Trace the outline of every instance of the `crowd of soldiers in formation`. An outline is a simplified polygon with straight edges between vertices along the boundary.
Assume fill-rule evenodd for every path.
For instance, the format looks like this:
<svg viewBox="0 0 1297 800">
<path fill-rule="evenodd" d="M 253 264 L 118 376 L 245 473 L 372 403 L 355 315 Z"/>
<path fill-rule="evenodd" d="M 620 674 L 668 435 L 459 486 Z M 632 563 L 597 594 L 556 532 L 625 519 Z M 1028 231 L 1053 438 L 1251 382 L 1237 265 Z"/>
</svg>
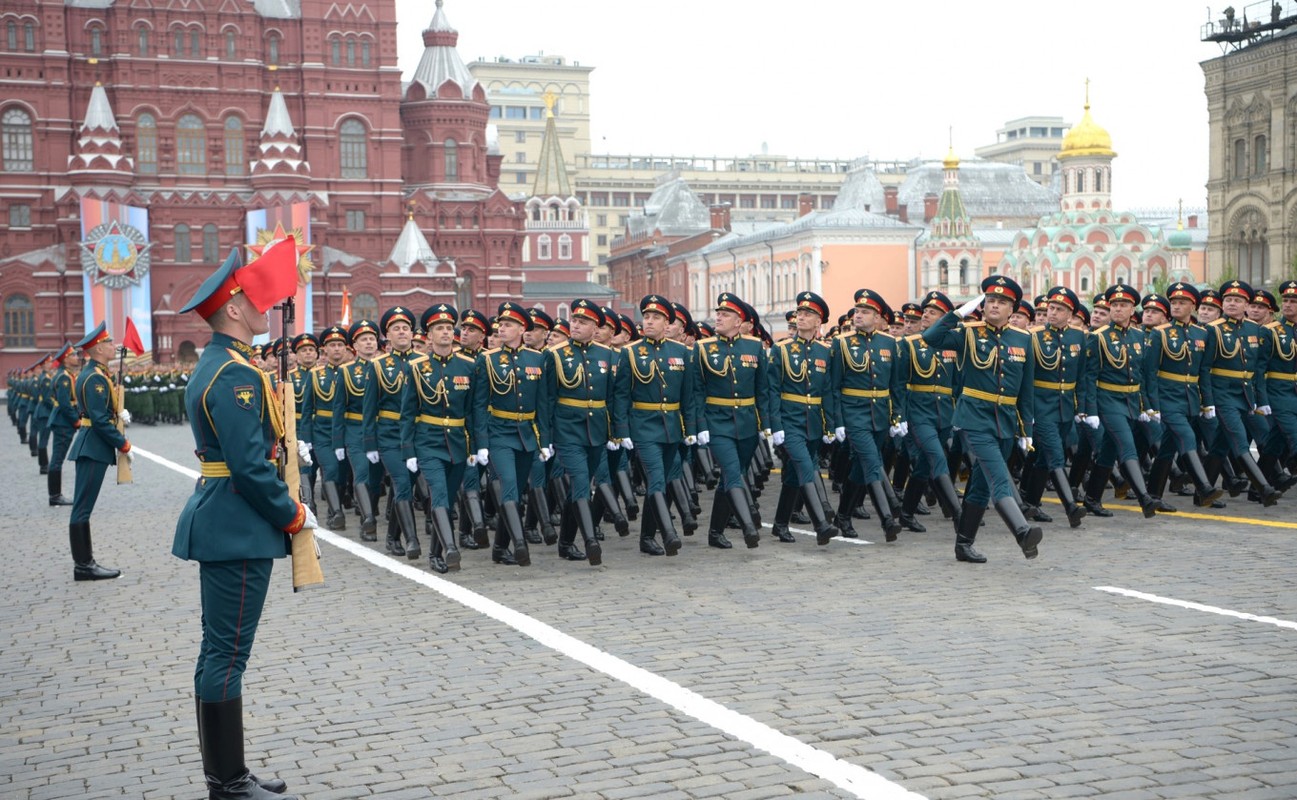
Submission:
<svg viewBox="0 0 1297 800">
<path fill-rule="evenodd" d="M 1041 498 L 1052 490 L 1073 529 L 1087 516 L 1110 517 L 1103 495 L 1136 499 L 1145 517 L 1176 511 L 1175 496 L 1200 507 L 1224 508 L 1226 494 L 1271 506 L 1297 477 L 1297 280 L 1280 285 L 1276 295 L 1233 280 L 1216 290 L 1179 283 L 1145 297 L 1118 283 L 1085 304 L 1065 287 L 1055 287 L 1028 303 L 1013 280 L 991 275 L 978 298 L 959 307 L 938 291 L 896 310 L 867 288 L 827 332 L 828 305 L 815 293 L 802 292 L 778 342 L 751 306 L 730 293 L 718 297 L 714 323 L 695 322 L 682 305 L 651 294 L 640 302 L 641 322 L 585 300 L 574 300 L 568 320 L 506 301 L 493 317 L 440 304 L 419 315 L 397 306 L 381 316 L 255 347 L 254 358 L 278 386 L 282 358 L 296 399 L 302 499 L 336 532 L 358 526 L 360 539 L 375 542 L 384 495 L 387 552 L 415 560 L 423 553 L 414 509 L 422 510 L 433 571 L 460 570 L 463 550 L 490 549 L 494 563 L 529 565 L 533 548 L 555 546 L 561 559 L 601 564 L 606 525 L 625 537 L 638 519 L 640 552 L 672 556 L 702 526 L 701 492 L 716 490 L 706 531 L 709 546 L 729 549 L 727 531 L 738 530 L 748 548 L 759 546 L 762 524 L 757 500 L 776 474 L 779 488 L 771 535 L 793 544 L 792 524 L 812 525 L 821 546 L 837 536 L 857 538 L 856 522 L 876 519 L 887 541 L 926 529 L 923 518 L 936 511 L 952 521 L 959 561 L 984 562 L 973 544 L 987 507 L 994 507 L 1028 558 L 1035 557 L 1049 516 Z M 50 433 L 79 424 L 71 386 L 78 354 L 68 348 L 9 376 L 9 415 L 49 483 L 50 505 L 67 505 L 60 484 L 63 455 L 47 456 Z M 135 422 L 182 422 L 186 370 L 144 365 L 124 376 L 126 404 Z"/>
</svg>

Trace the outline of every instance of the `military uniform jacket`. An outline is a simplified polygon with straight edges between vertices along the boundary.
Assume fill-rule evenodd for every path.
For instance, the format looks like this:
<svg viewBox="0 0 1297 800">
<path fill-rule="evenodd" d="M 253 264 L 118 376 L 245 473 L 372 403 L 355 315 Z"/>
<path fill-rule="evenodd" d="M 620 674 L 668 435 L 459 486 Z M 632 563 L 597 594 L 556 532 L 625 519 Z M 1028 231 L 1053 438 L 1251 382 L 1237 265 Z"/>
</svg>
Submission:
<svg viewBox="0 0 1297 800">
<path fill-rule="evenodd" d="M 1069 422 L 1080 412 L 1090 417 L 1098 414 L 1093 382 L 1086 380 L 1086 353 L 1087 333 L 1070 328 L 1060 328 L 1047 324 L 1030 328 L 1034 363 L 1035 417 L 1037 423 L 1047 422 L 1058 423 Z"/>
<path fill-rule="evenodd" d="M 322 437 L 332 445 L 333 427 L 333 408 L 334 398 L 340 382 L 341 375 L 340 368 L 324 362 L 316 364 L 305 376 L 305 384 L 302 402 L 302 424 L 298 430 L 298 438 L 313 442 L 318 437 Z"/>
<path fill-rule="evenodd" d="M 1250 320 L 1235 320 L 1222 316 L 1207 325 L 1207 341 L 1201 366 L 1199 383 L 1203 406 L 1213 406 L 1229 402 L 1251 409 L 1265 403 L 1259 403 L 1258 387 L 1264 380 L 1265 364 L 1254 355 L 1261 338 L 1262 329 Z"/>
<path fill-rule="evenodd" d="M 959 429 L 992 432 L 1000 439 L 1032 436 L 1034 421 L 1034 397 L 1035 361 L 1032 351 L 1031 335 L 1027 331 L 1011 326 L 996 328 L 981 321 L 964 323 L 951 311 L 922 334 L 922 338 L 934 348 L 955 350 L 963 386 L 955 411 L 954 426 Z"/>
<path fill-rule="evenodd" d="M 830 363 L 832 355 L 831 347 L 823 342 L 795 337 L 779 341 L 770 351 L 767 371 L 770 387 L 772 418 L 769 425 L 773 430 L 798 431 L 809 441 L 821 438 L 836 427 L 836 405 L 831 387 Z"/>
<path fill-rule="evenodd" d="M 761 340 L 755 337 L 742 335 L 729 339 L 718 336 L 701 339 L 695 345 L 698 415 L 701 429 L 709 431 L 710 435 L 739 439 L 755 437 L 771 420 L 769 380 L 766 375 L 767 359 Z"/>
<path fill-rule="evenodd" d="M 35 417 L 39 426 L 44 427 L 53 409 L 52 377 L 51 373 L 43 372 L 38 380 L 35 412 Z"/>
<path fill-rule="evenodd" d="M 488 448 L 507 447 L 532 452 L 551 443 L 549 426 L 550 413 L 541 413 L 549 401 L 543 381 L 543 355 L 537 351 L 526 347 L 514 349 L 503 347 L 481 351 L 476 361 L 473 381 L 483 388 L 478 394 L 478 411 L 486 421 Z"/>
<path fill-rule="evenodd" d="M 308 401 L 310 390 L 310 372 L 299 365 L 288 371 L 288 378 L 293 388 L 296 425 L 295 429 L 298 440 L 310 442 L 311 422 L 310 417 L 313 413 L 313 406 Z"/>
<path fill-rule="evenodd" d="M 371 373 L 368 367 L 369 361 L 362 357 L 346 362 L 338 367 L 339 378 L 333 400 L 332 415 L 332 441 L 334 449 L 346 447 L 346 432 L 349 426 L 356 430 L 363 430 L 363 417 L 365 393 Z"/>
<path fill-rule="evenodd" d="M 49 423 L 51 428 L 75 429 L 81 414 L 75 399 L 74 390 L 74 378 L 66 367 L 60 366 L 54 374 L 53 383 L 53 411 Z"/>
<path fill-rule="evenodd" d="M 901 349 L 904 365 L 902 372 L 906 387 L 906 405 L 901 414 L 911 425 L 924 424 L 941 431 L 952 427 L 955 408 L 954 395 L 958 353 L 953 349 L 936 349 L 929 345 L 920 334 L 911 334 L 902 340 Z"/>
<path fill-rule="evenodd" d="M 1258 350 L 1258 362 L 1265 366 L 1265 380 L 1259 383 L 1260 397 L 1258 405 L 1272 405 L 1275 409 L 1297 410 L 1297 327 L 1284 319 L 1266 324 L 1263 329 Z"/>
<path fill-rule="evenodd" d="M 408 375 L 411 359 L 423 357 L 412 349 L 401 353 L 395 352 L 379 356 L 368 363 L 369 378 L 366 384 L 362 411 L 366 451 L 400 451 L 403 460 L 414 456 L 412 439 L 403 439 L 401 435 L 401 411 L 408 388 Z"/>
<path fill-rule="evenodd" d="M 650 442 L 664 444 L 678 444 L 698 432 L 697 384 L 698 378 L 695 351 L 678 342 L 667 339 L 656 341 L 644 338 L 622 349 L 618 355 L 612 404 L 620 410 L 612 418 L 614 438 L 631 437 L 634 442 Z"/>
<path fill-rule="evenodd" d="M 477 450 L 488 446 L 484 420 L 479 412 L 481 387 L 474 379 L 475 361 L 459 352 L 443 358 L 431 352 L 410 362 L 404 404 L 401 411 L 401 439 L 413 443 L 415 454 L 433 456 L 443 461 L 458 463 Z"/>
<path fill-rule="evenodd" d="M 203 475 L 180 516 L 175 533 L 172 554 L 185 560 L 214 561 L 285 557 L 291 542 L 283 529 L 294 522 L 299 507 L 278 475 L 275 459 L 279 438 L 283 432 L 282 407 L 275 401 L 268 375 L 246 361 L 252 351 L 248 345 L 223 333 L 215 333 L 199 359 L 186 392 L 186 407 Z"/>
<path fill-rule="evenodd" d="M 76 398 L 82 413 L 81 424 L 68 452 L 68 460 L 83 458 L 109 464 L 115 464 L 118 450 L 126 444 L 126 438 L 116 428 L 115 421 L 118 411 L 114 399 L 112 382 L 108 368 L 89 358 L 78 375 L 76 383 Z"/>
<path fill-rule="evenodd" d="M 1185 324 L 1173 321 L 1156 327 L 1149 331 L 1144 359 L 1144 384 L 1145 396 L 1150 409 L 1165 413 L 1171 411 L 1193 417 L 1200 412 L 1202 403 L 1199 386 L 1201 365 L 1206 347 L 1208 335 L 1207 329 L 1197 324 Z"/>
<path fill-rule="evenodd" d="M 840 409 L 836 418 L 845 422 L 850 421 L 859 424 L 864 417 L 872 431 L 881 431 L 902 420 L 907 404 L 904 376 L 905 369 L 898 340 L 887 333 L 876 331 L 870 334 L 855 332 L 841 335 L 833 341 L 831 360 L 831 382 L 835 405 Z"/>
<path fill-rule="evenodd" d="M 617 355 L 610 347 L 593 342 L 584 345 L 571 340 L 565 345 L 542 352 L 545 390 L 550 401 L 542 411 L 550 416 L 549 424 L 554 443 L 589 447 L 603 444 L 616 437 L 615 431 L 627 428 L 624 418 L 614 422 L 612 416 L 626 413 L 623 405 L 612 401 L 612 392 L 616 381 Z"/>
<path fill-rule="evenodd" d="M 1089 383 L 1095 386 L 1099 414 L 1119 414 L 1131 418 L 1137 417 L 1142 411 L 1154 408 L 1145 400 L 1143 382 L 1145 345 L 1143 332 L 1135 326 L 1119 327 L 1109 324 L 1096 329 L 1091 337 L 1086 366 Z"/>
</svg>

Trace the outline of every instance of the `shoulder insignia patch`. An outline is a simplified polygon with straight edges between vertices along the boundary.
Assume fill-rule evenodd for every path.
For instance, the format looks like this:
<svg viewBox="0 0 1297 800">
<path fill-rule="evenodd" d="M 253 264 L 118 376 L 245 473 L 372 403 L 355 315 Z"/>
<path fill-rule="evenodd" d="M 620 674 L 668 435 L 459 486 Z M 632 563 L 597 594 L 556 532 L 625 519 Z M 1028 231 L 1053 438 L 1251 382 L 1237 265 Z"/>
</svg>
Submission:
<svg viewBox="0 0 1297 800">
<path fill-rule="evenodd" d="M 235 386 L 233 389 L 236 405 L 245 410 L 251 410 L 253 406 L 253 399 L 255 395 L 255 391 L 252 385 Z"/>
</svg>

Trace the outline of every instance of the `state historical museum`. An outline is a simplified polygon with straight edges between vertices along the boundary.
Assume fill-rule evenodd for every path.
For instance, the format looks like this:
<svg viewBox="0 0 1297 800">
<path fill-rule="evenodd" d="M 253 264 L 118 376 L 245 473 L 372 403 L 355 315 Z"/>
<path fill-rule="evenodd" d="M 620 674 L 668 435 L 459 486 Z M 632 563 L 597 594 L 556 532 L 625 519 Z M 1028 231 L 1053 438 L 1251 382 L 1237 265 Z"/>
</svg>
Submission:
<svg viewBox="0 0 1297 800">
<path fill-rule="evenodd" d="M 317 330 L 340 319 L 345 289 L 356 320 L 396 304 L 422 309 L 438 301 L 492 310 L 501 300 L 522 297 L 521 247 L 525 225 L 524 207 L 498 190 L 501 156 L 487 138 L 489 101 L 456 52 L 457 34 L 446 19 L 441 0 L 423 36 L 425 51 L 412 80 L 403 84 L 397 61 L 395 0 L 343 3 L 320 0 L 28 0 L 0 5 L 0 300 L 4 310 L 0 369 L 24 368 L 102 319 L 119 342 L 130 316 L 158 363 L 190 358 L 209 336 L 203 321 L 175 312 L 229 252 L 291 232 L 300 242 L 299 328 Z"/>
</svg>

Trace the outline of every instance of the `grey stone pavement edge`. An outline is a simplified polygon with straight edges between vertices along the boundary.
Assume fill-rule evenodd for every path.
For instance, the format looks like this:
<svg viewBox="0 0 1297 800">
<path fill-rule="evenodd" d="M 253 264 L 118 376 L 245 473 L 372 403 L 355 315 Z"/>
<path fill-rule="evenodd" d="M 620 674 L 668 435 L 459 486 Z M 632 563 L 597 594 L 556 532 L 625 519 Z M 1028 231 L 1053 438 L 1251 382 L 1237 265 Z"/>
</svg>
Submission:
<svg viewBox="0 0 1297 800">
<path fill-rule="evenodd" d="M 1238 499 L 1208 520 L 1165 514 L 1147 522 L 1127 504 L 1112 519 L 1047 525 L 1039 560 L 1025 561 L 997 519 L 989 519 L 978 541 L 991 562 L 980 567 L 955 563 L 949 523 L 929 515 L 927 534 L 904 534 L 897 544 L 780 544 L 768 536 L 757 550 L 716 551 L 695 535 L 676 558 L 649 558 L 610 530 L 602 568 L 560 561 L 552 548 L 537 548 L 529 569 L 494 566 L 485 551 L 466 552 L 464 570 L 447 578 L 842 760 L 929 798 L 1297 798 L 1297 630 L 1095 591 L 1113 586 L 1291 621 L 1297 620 L 1297 496 L 1269 509 Z M 279 563 L 244 685 L 249 766 L 283 778 L 304 798 L 680 798 L 849 797 L 854 795 L 409 580 L 324 544 L 325 588 L 293 594 L 287 560 Z M 73 583 L 64 508 L 48 508 L 43 477 L 8 424 L 0 427 L 0 586 L 0 798 L 203 798 L 192 703 L 192 669 L 199 634 L 196 566 L 169 556 L 174 521 L 193 481 L 154 462 L 137 458 L 135 485 L 105 485 L 92 522 L 96 558 L 125 572 L 115 582 Z M 187 426 L 131 427 L 135 445 L 194 468 Z M 856 523 L 868 539 L 881 541 L 876 520 Z M 761 498 L 768 521 L 777 489 Z M 1272 528 L 1232 520 L 1239 517 L 1276 523 Z"/>
</svg>

